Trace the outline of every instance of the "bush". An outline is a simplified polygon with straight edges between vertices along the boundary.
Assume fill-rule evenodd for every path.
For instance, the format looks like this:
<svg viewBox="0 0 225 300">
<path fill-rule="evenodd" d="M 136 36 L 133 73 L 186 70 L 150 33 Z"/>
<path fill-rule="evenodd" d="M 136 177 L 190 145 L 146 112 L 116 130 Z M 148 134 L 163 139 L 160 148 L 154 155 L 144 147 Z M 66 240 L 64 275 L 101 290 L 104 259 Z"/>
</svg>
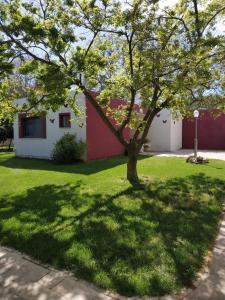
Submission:
<svg viewBox="0 0 225 300">
<path fill-rule="evenodd" d="M 85 143 L 81 141 L 77 141 L 76 136 L 71 134 L 67 133 L 56 143 L 52 152 L 52 159 L 57 162 L 62 163 L 70 163 L 85 159 L 84 158 L 85 148 Z"/>
</svg>

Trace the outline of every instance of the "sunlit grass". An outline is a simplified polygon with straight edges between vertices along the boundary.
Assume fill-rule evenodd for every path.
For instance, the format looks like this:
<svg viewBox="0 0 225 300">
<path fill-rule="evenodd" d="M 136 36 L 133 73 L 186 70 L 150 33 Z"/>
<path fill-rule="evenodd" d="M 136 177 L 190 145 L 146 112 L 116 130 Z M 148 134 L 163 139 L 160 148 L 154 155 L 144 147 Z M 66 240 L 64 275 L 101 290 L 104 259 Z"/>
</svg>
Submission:
<svg viewBox="0 0 225 300">
<path fill-rule="evenodd" d="M 213 160 L 207 165 L 195 165 L 187 164 L 184 159 L 174 158 L 141 158 L 139 162 L 139 173 L 151 179 L 144 190 L 138 190 L 131 187 L 125 179 L 126 157 L 120 157 L 107 160 L 67 166 L 57 165 L 47 161 L 14 158 L 11 153 L 0 153 L 0 242 L 24 252 L 43 262 L 51 264 L 56 267 L 69 269 L 77 276 L 88 280 L 101 287 L 114 290 L 125 295 L 161 295 L 178 291 L 185 285 L 190 285 L 196 273 L 200 268 L 216 233 L 221 213 L 225 189 L 225 162 Z"/>
</svg>

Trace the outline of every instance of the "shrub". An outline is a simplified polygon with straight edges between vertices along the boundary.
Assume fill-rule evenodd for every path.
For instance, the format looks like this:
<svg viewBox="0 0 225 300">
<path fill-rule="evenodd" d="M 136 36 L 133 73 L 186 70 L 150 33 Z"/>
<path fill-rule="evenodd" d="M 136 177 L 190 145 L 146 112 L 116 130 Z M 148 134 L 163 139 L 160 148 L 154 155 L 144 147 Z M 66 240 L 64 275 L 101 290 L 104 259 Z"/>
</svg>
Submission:
<svg viewBox="0 0 225 300">
<path fill-rule="evenodd" d="M 84 158 L 85 148 L 85 143 L 81 141 L 77 141 L 76 136 L 71 134 L 67 133 L 58 141 L 56 143 L 52 152 L 52 159 L 57 162 L 62 163 L 70 163 L 85 159 Z"/>
</svg>

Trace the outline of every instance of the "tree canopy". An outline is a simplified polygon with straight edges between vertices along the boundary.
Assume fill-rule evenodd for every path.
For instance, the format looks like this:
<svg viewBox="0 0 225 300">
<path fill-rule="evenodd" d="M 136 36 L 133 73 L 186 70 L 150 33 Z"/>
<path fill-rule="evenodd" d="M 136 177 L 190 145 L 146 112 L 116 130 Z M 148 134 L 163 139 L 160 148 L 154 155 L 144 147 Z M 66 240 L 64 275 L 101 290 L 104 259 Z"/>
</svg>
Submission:
<svg viewBox="0 0 225 300">
<path fill-rule="evenodd" d="M 19 72 L 24 75 L 31 74 L 35 79 L 35 87 L 28 90 L 29 105 L 25 109 L 40 104 L 46 109 L 56 109 L 66 102 L 79 115 L 79 109 L 76 103 L 76 94 L 83 92 L 116 137 L 127 149 L 134 180 L 137 179 L 135 160 L 156 114 L 163 108 L 170 108 L 174 114 L 185 115 L 194 107 L 225 108 L 224 95 L 224 61 L 225 53 L 223 32 L 219 28 L 224 20 L 225 6 L 221 0 L 181 0 L 173 7 L 163 7 L 158 0 L 130 0 L 126 1 L 106 0 L 40 0 L 36 1 L 16 0 L 1 0 L 0 17 L 1 48 L 0 54 L 6 67 L 0 66 L 2 70 L 6 68 L 10 72 L 11 64 L 7 65 L 11 57 L 18 57 L 21 61 Z M 110 110 L 108 105 L 111 97 L 118 97 L 126 100 L 120 109 Z M 132 138 L 128 141 L 124 138 L 123 133 L 126 127 L 132 128 Z M 90 91 L 96 88 L 100 93 L 96 100 Z M 144 114 L 134 110 L 135 103 L 143 108 Z M 111 122 L 109 116 L 116 118 L 116 127 Z M 70 90 L 75 90 L 75 94 L 71 95 Z"/>
</svg>

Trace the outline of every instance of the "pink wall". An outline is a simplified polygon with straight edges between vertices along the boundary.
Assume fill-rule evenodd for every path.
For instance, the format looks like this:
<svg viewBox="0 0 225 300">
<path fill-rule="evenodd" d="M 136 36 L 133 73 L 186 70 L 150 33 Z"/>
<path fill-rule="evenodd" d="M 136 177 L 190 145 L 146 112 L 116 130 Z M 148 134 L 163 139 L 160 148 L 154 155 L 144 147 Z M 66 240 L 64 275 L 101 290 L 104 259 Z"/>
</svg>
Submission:
<svg viewBox="0 0 225 300">
<path fill-rule="evenodd" d="M 215 119 L 211 115 L 210 111 L 204 110 L 200 110 L 200 116 L 198 122 L 198 137 L 199 149 L 218 150 L 225 150 L 225 113 Z M 194 147 L 194 137 L 195 127 L 193 118 L 185 118 L 183 121 L 183 148 L 189 149 Z"/>
<path fill-rule="evenodd" d="M 123 155 L 125 152 L 124 146 L 120 144 L 116 138 L 107 126 L 102 120 L 88 100 L 86 98 L 86 111 L 87 119 L 86 123 L 87 145 L 87 159 L 89 160 L 102 159 L 107 158 L 118 155 Z M 111 102 L 111 107 L 116 107 L 122 104 L 124 102 L 118 99 L 112 99 Z M 129 139 L 129 131 L 126 129 L 125 134 L 127 139 Z"/>
</svg>

